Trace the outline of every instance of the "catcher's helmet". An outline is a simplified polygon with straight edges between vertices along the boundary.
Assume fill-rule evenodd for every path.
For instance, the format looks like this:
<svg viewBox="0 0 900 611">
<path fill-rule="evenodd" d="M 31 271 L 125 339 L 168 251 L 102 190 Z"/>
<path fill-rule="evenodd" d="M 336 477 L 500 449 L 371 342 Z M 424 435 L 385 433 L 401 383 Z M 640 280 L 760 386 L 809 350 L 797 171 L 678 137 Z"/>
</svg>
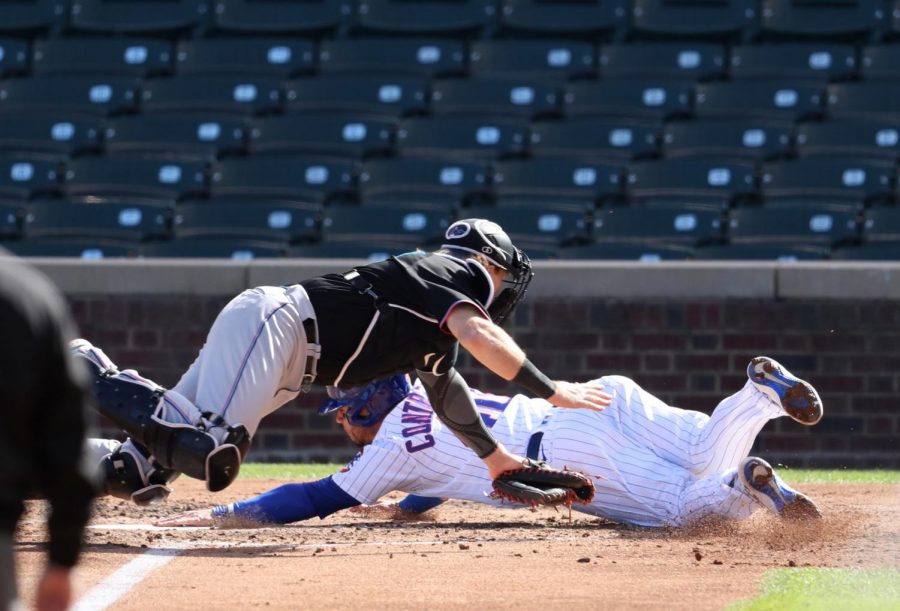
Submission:
<svg viewBox="0 0 900 611">
<path fill-rule="evenodd" d="M 345 406 L 349 408 L 346 415 L 349 422 L 353 425 L 361 427 L 367 427 L 375 424 L 381 420 L 398 404 L 409 394 L 411 387 L 406 375 L 398 375 L 381 379 L 362 387 L 358 387 L 342 390 L 332 386 L 326 387 L 330 399 L 317 411 L 320 416 L 337 410 Z M 365 408 L 368 412 L 364 417 L 359 414 Z"/>
<path fill-rule="evenodd" d="M 484 219 L 472 218 L 455 221 L 447 230 L 442 248 L 455 249 L 485 256 L 490 262 L 509 272 L 509 278 L 504 282 L 509 285 L 498 295 L 489 308 L 489 313 L 496 324 L 502 324 L 517 304 L 524 296 L 528 286 L 533 277 L 530 260 L 525 253 L 514 245 L 509 237 L 497 223 Z"/>
</svg>

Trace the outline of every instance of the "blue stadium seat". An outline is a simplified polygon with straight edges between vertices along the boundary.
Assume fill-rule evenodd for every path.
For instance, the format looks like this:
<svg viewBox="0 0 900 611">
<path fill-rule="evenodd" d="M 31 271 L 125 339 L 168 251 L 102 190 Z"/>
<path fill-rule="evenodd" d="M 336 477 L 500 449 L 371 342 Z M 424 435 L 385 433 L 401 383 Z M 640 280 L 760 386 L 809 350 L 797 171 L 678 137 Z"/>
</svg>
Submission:
<svg viewBox="0 0 900 611">
<path fill-rule="evenodd" d="M 801 159 L 764 164 L 761 169 L 761 192 L 765 198 L 803 198 L 869 200 L 891 197 L 892 193 L 892 178 L 894 171 L 893 163 L 849 157 L 810 157 Z"/>
<path fill-rule="evenodd" d="M 209 16 L 208 0 L 129 0 L 124 2 L 111 0 L 72 0 L 71 15 L 71 24 L 73 28 L 87 32 L 116 34 L 131 33 L 175 34 L 188 32 L 207 24 Z"/>
<path fill-rule="evenodd" d="M 55 31 L 64 26 L 68 18 L 69 8 L 69 0 L 22 0 L 24 1 L 6 2 L 0 3 L 0 33 L 31 34 L 40 32 Z"/>
<path fill-rule="evenodd" d="M 148 80 L 143 83 L 141 94 L 141 106 L 146 111 L 193 111 L 238 113 L 247 115 L 262 114 L 279 110 L 281 106 L 281 83 L 277 79 L 243 75 L 245 76 L 178 76 L 169 78 Z"/>
<path fill-rule="evenodd" d="M 593 45 L 586 42 L 562 40 L 531 40 L 510 39 L 506 40 L 475 41 L 471 43 L 469 53 L 469 68 L 473 76 L 482 79 L 486 77 L 498 77 L 506 79 L 539 79 L 547 81 L 562 81 L 576 78 L 596 76 L 596 71 Z"/>
<path fill-rule="evenodd" d="M 32 153 L 9 152 L 0 155 L 0 198 L 8 198 L 20 200 L 39 195 L 60 192 L 60 177 L 61 159 L 55 156 Z"/>
<path fill-rule="evenodd" d="M 231 202 L 214 200 L 207 202 L 186 202 L 177 206 L 173 219 L 173 229 L 177 238 L 230 238 L 267 241 L 285 245 L 289 242 L 314 240 L 320 236 L 318 222 L 321 209 L 319 205 L 284 201 L 265 201 Z"/>
<path fill-rule="evenodd" d="M 167 241 L 152 242 L 141 244 L 139 250 L 139 256 L 149 258 L 223 258 L 235 260 L 251 260 L 261 258 L 276 258 L 283 257 L 287 251 L 285 245 L 265 241 L 228 238 L 224 239 L 202 238 L 186 238 Z"/>
<path fill-rule="evenodd" d="M 424 197 L 449 207 L 457 205 L 467 199 L 484 194 L 488 191 L 487 165 L 465 160 L 440 160 L 415 158 L 399 159 L 374 160 L 364 163 L 359 174 L 360 201 L 368 203 L 379 202 L 417 201 Z"/>
<path fill-rule="evenodd" d="M 575 117 L 560 121 L 533 122 L 531 129 L 531 150 L 535 156 L 563 156 L 589 158 L 606 158 L 626 161 L 639 158 L 656 156 L 659 152 L 658 137 L 660 126 L 653 122 L 621 118 L 583 117 Z"/>
<path fill-rule="evenodd" d="M 696 205 L 704 205 L 712 209 L 720 209 L 742 199 L 752 198 L 756 191 L 754 165 L 726 160 L 702 159 L 674 159 L 670 160 L 638 162 L 633 164 L 627 169 L 626 190 L 631 201 L 645 205 L 664 205 L 681 202 Z"/>
<path fill-rule="evenodd" d="M 65 110 L 66 112 L 99 115 L 109 115 L 133 110 L 137 102 L 137 80 L 125 77 L 53 75 L 0 81 L 0 112 L 19 112 L 39 110 Z"/>
<path fill-rule="evenodd" d="M 11 200 L 0 200 L 0 238 L 8 239 L 11 238 L 17 238 L 21 236 L 21 218 L 24 213 L 24 204 L 20 202 Z"/>
<path fill-rule="evenodd" d="M 565 88 L 564 97 L 564 113 L 569 116 L 621 116 L 659 120 L 671 117 L 683 116 L 690 113 L 693 87 L 683 82 L 660 79 L 610 79 L 603 81 L 581 81 L 569 83 Z"/>
<path fill-rule="evenodd" d="M 205 158 L 214 158 L 218 155 L 243 151 L 245 147 L 245 127 L 242 121 L 232 115 L 221 115 L 210 113 L 163 113 L 125 116 L 108 121 L 103 133 L 106 151 L 118 153 L 154 153 Z"/>
<path fill-rule="evenodd" d="M 501 0 L 501 28 L 515 33 L 549 35 L 572 37 L 592 37 L 599 36 L 606 40 L 621 37 L 628 19 L 627 3 L 623 0 L 561 0 L 550 2 L 539 0 Z"/>
<path fill-rule="evenodd" d="M 759 117 L 792 121 L 816 117 L 821 114 L 824 97 L 823 87 L 819 85 L 792 81 L 788 79 L 760 80 L 697 84 L 694 111 L 697 117 L 720 116 L 728 116 Z"/>
<path fill-rule="evenodd" d="M 527 150 L 528 140 L 528 125 L 525 121 L 514 118 L 500 118 L 496 115 L 488 117 L 468 116 L 455 116 L 406 119 L 398 124 L 396 142 L 401 155 L 409 156 L 499 158 L 520 155 Z"/>
<path fill-rule="evenodd" d="M 789 122 L 747 118 L 729 118 L 725 117 L 666 123 L 663 129 L 662 141 L 665 154 L 669 158 L 690 156 L 699 157 L 741 159 L 756 161 L 786 156 L 791 150 L 791 136 L 794 125 Z"/>
<path fill-rule="evenodd" d="M 900 115 L 897 121 L 857 119 L 834 119 L 821 122 L 798 123 L 795 138 L 798 152 L 801 156 L 819 154 L 854 156 L 865 158 L 882 158 L 886 160 L 894 160 L 900 157 Z"/>
<path fill-rule="evenodd" d="M 765 37 L 785 39 L 810 38 L 824 39 L 828 38 L 866 40 L 880 26 L 885 8 L 881 0 L 762 0 L 761 25 L 761 34 Z"/>
<path fill-rule="evenodd" d="M 445 76 L 460 76 L 465 74 L 466 66 L 466 55 L 465 46 L 462 41 L 427 38 L 406 38 L 398 37 L 390 39 L 390 44 L 385 44 L 385 38 L 362 38 L 327 40 L 322 41 L 319 48 L 319 68 L 323 74 L 344 73 L 370 74 L 380 72 L 428 77 Z"/>
<path fill-rule="evenodd" d="M 467 208 L 461 213 L 468 217 L 487 218 L 499 224 L 515 243 L 531 256 L 536 249 L 549 248 L 555 257 L 557 248 L 567 245 L 586 242 L 590 238 L 591 228 L 585 208 L 577 205 L 563 206 L 557 205 L 551 209 L 538 205 L 519 205 L 515 206 L 475 206 Z"/>
<path fill-rule="evenodd" d="M 593 234 L 596 241 L 600 244 L 618 242 L 641 243 L 645 246 L 679 245 L 692 247 L 698 245 L 720 241 L 722 237 L 721 215 L 720 211 L 697 207 L 691 208 L 681 205 L 672 205 L 649 208 L 634 206 L 618 206 L 608 207 L 595 211 L 593 219 Z"/>
<path fill-rule="evenodd" d="M 618 197 L 621 192 L 621 166 L 589 159 L 565 158 L 536 158 L 529 160 L 519 160 L 494 163 L 493 190 L 498 197 L 538 200 L 550 197 L 562 197 L 596 202 L 603 199 Z"/>
<path fill-rule="evenodd" d="M 881 242 L 869 243 L 856 246 L 850 246 L 833 250 L 831 254 L 831 258 L 837 260 L 881 261 L 900 261 L 900 241 L 895 242 Z"/>
<path fill-rule="evenodd" d="M 173 51 L 170 42 L 145 38 L 131 38 L 99 39 L 83 37 L 39 39 L 33 43 L 32 68 L 35 74 L 90 74 L 141 77 L 171 73 L 173 69 Z"/>
<path fill-rule="evenodd" d="M 862 78 L 867 81 L 878 80 L 895 80 L 900 78 L 900 45 L 894 44 L 882 44 L 863 47 L 860 53 L 860 66 Z M 895 13 L 900 17 L 900 9 Z"/>
<path fill-rule="evenodd" d="M 257 35 L 272 33 L 308 33 L 342 31 L 353 21 L 355 6 L 352 0 L 311 0 L 300 2 L 287 2 L 276 0 L 215 0 L 213 8 L 214 18 L 213 28 L 222 31 Z"/>
<path fill-rule="evenodd" d="M 852 212 L 810 208 L 779 209 L 747 207 L 732 209 L 728 226 L 731 244 L 748 243 L 779 243 L 790 246 L 805 245 L 831 246 L 856 240 L 859 236 L 859 230 L 856 213 Z"/>
<path fill-rule="evenodd" d="M 322 220 L 322 228 L 323 240 L 327 242 L 356 243 L 366 243 L 403 244 L 408 245 L 410 250 L 418 246 L 433 245 L 441 238 L 453 219 L 449 210 L 424 210 L 412 206 L 408 207 L 374 208 L 340 205 L 326 207 Z"/>
<path fill-rule="evenodd" d="M 19 75 L 27 72 L 29 65 L 29 45 L 25 40 L 19 39 L 0 37 L 0 78 L 12 75 Z"/>
<path fill-rule="evenodd" d="M 393 147 L 394 122 L 381 117 L 324 112 L 318 113 L 310 112 L 297 115 L 274 116 L 255 120 L 250 127 L 250 148 L 254 153 L 287 152 L 315 153 L 359 158 L 389 153 Z"/>
<path fill-rule="evenodd" d="M 15 254 L 22 257 L 55 257 L 78 258 L 86 260 L 96 260 L 114 258 L 133 258 L 138 253 L 138 245 L 134 243 L 112 241 L 101 239 L 84 238 L 80 239 L 65 239 L 47 238 L 5 242 L 1 244 Z"/>
<path fill-rule="evenodd" d="M 206 163 L 201 161 L 178 160 L 161 157 L 123 157 L 81 157 L 67 163 L 64 188 L 70 196 L 135 196 L 161 198 L 173 200 L 193 194 L 206 193 Z"/>
<path fill-rule="evenodd" d="M 624 260 L 648 262 L 653 262 L 667 260 L 687 260 L 692 258 L 694 249 L 688 246 L 652 243 L 597 243 L 561 248 L 559 252 L 559 258 L 566 260 Z"/>
<path fill-rule="evenodd" d="M 844 83 L 831 84 L 827 88 L 827 112 L 830 117 L 846 117 L 867 118 L 894 121 L 900 120 L 900 82 L 892 81 L 874 81 L 872 82 Z"/>
<path fill-rule="evenodd" d="M 786 243 L 769 244 L 765 243 L 750 243 L 748 244 L 733 244 L 711 245 L 695 249 L 694 258 L 698 260 L 766 261 L 792 262 L 802 260 L 823 260 L 828 259 L 830 250 L 827 246 L 797 245 Z"/>
<path fill-rule="evenodd" d="M 515 116 L 529 118 L 560 115 L 560 93 L 556 86 L 538 81 L 527 81 L 498 78 L 481 78 L 437 80 L 432 84 L 431 99 L 431 109 L 436 114 L 495 114 L 501 116 Z"/>
<path fill-rule="evenodd" d="M 117 199 L 90 198 L 81 200 L 43 201 L 34 202 L 27 207 L 23 227 L 25 235 L 31 238 L 104 239 L 134 242 L 153 238 L 164 238 L 170 236 L 169 223 L 173 202 L 133 199 Z"/>
<path fill-rule="evenodd" d="M 244 158 L 224 159 L 214 166 L 211 177 L 211 195 L 219 197 L 242 198 L 283 198 L 316 203 L 353 194 L 354 189 L 356 165 L 350 161 L 311 156 L 291 155 L 261 155 Z"/>
<path fill-rule="evenodd" d="M 0 120 L 0 150 L 11 151 L 33 151 L 71 155 L 96 150 L 100 147 L 100 139 L 102 132 L 102 120 L 88 115 L 79 115 L 58 111 L 56 112 L 35 113 L 23 112 L 15 114 L 15 120 Z"/>
<path fill-rule="evenodd" d="M 176 52 L 177 72 L 182 75 L 191 74 L 241 74 L 261 76 L 287 77 L 312 72 L 315 67 L 315 47 L 312 41 L 282 38 L 248 39 L 191 39 L 179 41 Z"/>
<path fill-rule="evenodd" d="M 412 33 L 477 34 L 487 29 L 494 23 L 496 16 L 496 0 L 434 0 L 427 2 L 411 2 L 404 0 L 360 0 L 357 23 L 360 29 L 374 32 L 414 34 Z"/>
<path fill-rule="evenodd" d="M 285 83 L 285 104 L 288 112 L 309 111 L 338 111 L 357 112 L 399 116 L 424 112 L 428 106 L 428 81 L 423 78 L 398 75 L 370 75 L 323 75 L 315 78 L 297 79 Z"/>
<path fill-rule="evenodd" d="M 886 206 L 882 207 L 872 207 L 866 213 L 863 225 L 863 236 L 867 242 L 887 242 L 900 243 L 900 208 L 893 206 Z"/>
<path fill-rule="evenodd" d="M 829 81 L 849 79 L 856 76 L 858 69 L 855 46 L 845 44 L 806 43 L 785 43 L 781 44 L 758 44 L 733 47 L 731 51 L 731 75 L 733 79 L 762 78 L 776 77 L 804 81 Z"/>
<path fill-rule="evenodd" d="M 691 81 L 713 79 L 723 77 L 727 70 L 725 48 L 721 45 L 692 41 L 666 42 L 636 43 L 622 45 L 607 45 L 599 49 L 597 63 L 602 78 L 640 77 L 645 78 L 670 78 Z"/>
<path fill-rule="evenodd" d="M 740 39 L 755 27 L 759 14 L 759 4 L 754 0 L 728 0 L 720 2 L 700 2 L 688 0 L 634 0 L 632 12 L 632 29 L 638 37 L 651 39 L 663 37 L 674 38 L 713 39 Z"/>
</svg>

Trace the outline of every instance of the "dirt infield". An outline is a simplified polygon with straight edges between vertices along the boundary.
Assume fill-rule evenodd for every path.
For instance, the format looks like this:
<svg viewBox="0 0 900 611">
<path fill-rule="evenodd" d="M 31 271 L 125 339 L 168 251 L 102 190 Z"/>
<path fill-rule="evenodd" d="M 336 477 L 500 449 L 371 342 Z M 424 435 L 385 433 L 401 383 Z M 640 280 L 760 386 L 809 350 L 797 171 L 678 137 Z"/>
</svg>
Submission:
<svg viewBox="0 0 900 611">
<path fill-rule="evenodd" d="M 570 524 L 566 512 L 497 509 L 454 501 L 432 512 L 433 519 L 409 523 L 389 522 L 343 512 L 332 517 L 279 528 L 218 530 L 206 529 L 158 529 L 147 527 L 155 518 L 217 502 L 229 502 L 266 490 L 282 482 L 242 479 L 222 494 L 210 495 L 196 482 L 182 477 L 165 507 L 141 509 L 113 499 L 98 502 L 75 588 L 84 608 L 97 609 L 111 603 L 115 609 L 362 608 L 422 609 L 426 607 L 547 609 L 571 602 L 573 608 L 624 608 L 715 609 L 755 594 L 764 570 L 792 566 L 894 566 L 900 556 L 900 486 L 810 485 L 804 487 L 825 511 L 822 523 L 788 526 L 759 510 L 749 521 L 677 531 L 630 528 L 575 513 Z M 40 525 L 44 505 L 32 503 L 17 535 L 20 579 L 26 603 L 41 565 L 46 537 Z"/>
</svg>

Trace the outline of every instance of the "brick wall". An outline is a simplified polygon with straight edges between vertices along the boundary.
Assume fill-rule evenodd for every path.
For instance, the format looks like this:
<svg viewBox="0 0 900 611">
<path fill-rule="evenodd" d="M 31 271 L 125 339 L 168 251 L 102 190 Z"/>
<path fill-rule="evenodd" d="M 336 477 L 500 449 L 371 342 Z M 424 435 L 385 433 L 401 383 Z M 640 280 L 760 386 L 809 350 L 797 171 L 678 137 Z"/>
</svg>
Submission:
<svg viewBox="0 0 900 611">
<path fill-rule="evenodd" d="M 627 375 L 668 403 L 709 413 L 721 398 L 744 385 L 746 365 L 751 357 L 764 353 L 778 359 L 795 373 L 813 382 L 822 396 L 827 415 L 817 427 L 805 428 L 785 418 L 768 424 L 753 450 L 773 462 L 793 466 L 900 467 L 900 301 L 800 300 L 708 300 L 667 302 L 545 298 L 528 300 L 519 307 L 509 329 L 535 362 L 551 376 L 581 380 L 609 373 Z M 173 385 L 195 357 L 215 316 L 230 296 L 77 296 L 69 298 L 83 335 L 105 350 L 121 368 L 131 367 L 164 385 Z M 314 415 L 325 394 L 320 390 L 302 396 L 263 421 L 250 457 L 260 460 L 346 460 L 355 452 L 330 418 Z M 490 391 L 512 391 L 511 387 L 464 356 L 460 367 L 470 384 Z"/>
</svg>

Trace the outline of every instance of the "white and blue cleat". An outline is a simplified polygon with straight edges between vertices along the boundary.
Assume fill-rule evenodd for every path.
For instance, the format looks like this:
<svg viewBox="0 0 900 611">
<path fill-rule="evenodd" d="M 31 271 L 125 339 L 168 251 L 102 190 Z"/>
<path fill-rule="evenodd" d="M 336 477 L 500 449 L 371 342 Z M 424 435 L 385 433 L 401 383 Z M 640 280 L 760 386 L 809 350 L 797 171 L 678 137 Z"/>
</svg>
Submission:
<svg viewBox="0 0 900 611">
<path fill-rule="evenodd" d="M 758 389 L 782 407 L 786 414 L 796 421 L 807 426 L 812 426 L 820 421 L 824 412 L 822 402 L 815 388 L 807 382 L 794 376 L 776 360 L 763 356 L 753 358 L 747 368 L 748 377 Z"/>
<path fill-rule="evenodd" d="M 747 492 L 761 504 L 769 510 L 782 518 L 799 520 L 809 518 L 821 518 L 821 512 L 811 499 L 787 485 L 774 471 L 772 467 L 765 461 L 756 457 L 748 457 L 741 462 L 738 468 L 738 475 Z"/>
</svg>

